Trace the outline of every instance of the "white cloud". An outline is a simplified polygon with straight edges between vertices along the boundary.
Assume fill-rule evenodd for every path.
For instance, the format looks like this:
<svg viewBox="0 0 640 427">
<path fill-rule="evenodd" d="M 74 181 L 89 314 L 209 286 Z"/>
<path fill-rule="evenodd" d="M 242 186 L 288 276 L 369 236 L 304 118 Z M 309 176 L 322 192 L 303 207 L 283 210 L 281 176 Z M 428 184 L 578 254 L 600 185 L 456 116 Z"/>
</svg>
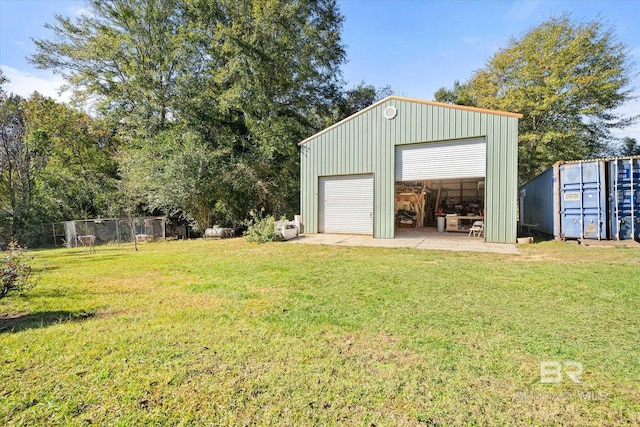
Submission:
<svg viewBox="0 0 640 427">
<path fill-rule="evenodd" d="M 0 65 L 4 75 L 9 81 L 4 88 L 6 92 L 16 94 L 21 96 L 27 98 L 36 91 L 45 96 L 50 97 L 58 101 L 67 102 L 70 100 L 70 92 L 59 93 L 60 88 L 64 82 L 60 76 L 56 76 L 49 74 L 36 75 L 29 72 L 20 70 L 4 65 Z"/>
</svg>

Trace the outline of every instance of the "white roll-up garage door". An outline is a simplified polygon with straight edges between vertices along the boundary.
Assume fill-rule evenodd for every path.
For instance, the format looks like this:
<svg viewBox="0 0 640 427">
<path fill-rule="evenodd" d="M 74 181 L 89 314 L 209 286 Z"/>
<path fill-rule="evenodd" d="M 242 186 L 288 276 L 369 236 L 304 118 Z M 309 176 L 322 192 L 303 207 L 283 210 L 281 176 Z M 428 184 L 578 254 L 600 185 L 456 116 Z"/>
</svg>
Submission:
<svg viewBox="0 0 640 427">
<path fill-rule="evenodd" d="M 319 177 L 319 220 L 318 229 L 320 233 L 340 233 L 373 235 L 373 175 L 351 175 L 343 176 Z"/>
<path fill-rule="evenodd" d="M 486 143 L 484 138 L 476 138 L 444 142 L 403 145 L 396 147 L 396 172 L 395 177 L 396 181 L 407 181 L 441 179 L 484 177 L 486 172 Z"/>
</svg>

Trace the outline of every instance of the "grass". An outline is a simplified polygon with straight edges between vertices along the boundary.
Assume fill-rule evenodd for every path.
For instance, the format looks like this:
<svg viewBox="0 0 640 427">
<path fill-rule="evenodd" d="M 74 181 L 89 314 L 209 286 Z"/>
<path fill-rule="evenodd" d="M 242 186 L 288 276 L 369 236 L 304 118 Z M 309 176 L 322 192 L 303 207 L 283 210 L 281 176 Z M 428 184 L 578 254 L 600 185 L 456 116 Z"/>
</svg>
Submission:
<svg viewBox="0 0 640 427">
<path fill-rule="evenodd" d="M 594 248 L 549 242 L 525 247 L 519 256 L 374 248 L 359 248 L 277 244 L 255 245 L 235 239 L 224 241 L 179 241 L 142 245 L 139 253 L 127 246 L 99 247 L 96 255 L 77 249 L 35 251 L 35 265 L 45 271 L 40 283 L 26 298 L 17 296 L 0 300 L 0 424 L 5 425 L 346 425 L 640 425 L 640 250 L 636 248 Z M 540 384 L 539 369 L 541 361 L 573 361 L 583 363 L 582 383 Z"/>
</svg>

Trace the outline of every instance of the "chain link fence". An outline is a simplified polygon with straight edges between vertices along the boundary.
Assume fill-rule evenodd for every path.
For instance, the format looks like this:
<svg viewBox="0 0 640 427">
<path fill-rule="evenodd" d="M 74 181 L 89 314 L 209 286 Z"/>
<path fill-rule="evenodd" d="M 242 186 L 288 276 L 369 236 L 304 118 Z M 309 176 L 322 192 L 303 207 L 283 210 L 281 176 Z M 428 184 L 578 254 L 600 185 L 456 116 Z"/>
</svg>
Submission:
<svg viewBox="0 0 640 427">
<path fill-rule="evenodd" d="M 166 217 L 133 218 L 134 228 L 133 234 L 128 219 L 118 218 L 78 220 L 46 224 L 42 225 L 43 240 L 45 245 L 56 247 L 78 247 L 78 236 L 95 235 L 95 245 L 111 243 L 127 243 L 132 241 L 134 234 L 138 240 L 149 241 L 167 238 L 167 221 Z"/>
</svg>

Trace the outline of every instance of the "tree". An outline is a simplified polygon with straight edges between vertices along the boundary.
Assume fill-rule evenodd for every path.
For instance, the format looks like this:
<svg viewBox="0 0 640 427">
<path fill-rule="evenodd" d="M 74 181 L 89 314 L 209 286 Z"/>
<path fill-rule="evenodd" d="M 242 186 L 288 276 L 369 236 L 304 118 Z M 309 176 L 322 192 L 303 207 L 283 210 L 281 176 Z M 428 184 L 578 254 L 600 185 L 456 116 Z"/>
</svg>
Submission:
<svg viewBox="0 0 640 427">
<path fill-rule="evenodd" d="M 39 213 L 40 222 L 55 222 L 78 218 L 94 217 L 118 213 L 110 209 L 117 175 L 116 163 L 112 157 L 114 148 L 113 138 L 106 124 L 66 105 L 35 93 L 23 104 L 28 130 L 27 138 L 43 157 L 35 182 L 33 198 Z"/>
<path fill-rule="evenodd" d="M 618 155 L 623 156 L 629 156 L 640 155 L 640 146 L 634 138 L 626 137 L 622 139 L 622 143 L 618 151 Z"/>
<path fill-rule="evenodd" d="M 158 208 L 168 212 L 180 211 L 203 227 L 211 220 L 229 220 L 230 215 L 247 217 L 249 210 L 265 207 L 269 213 L 293 215 L 298 209 L 299 141 L 322 128 L 341 92 L 340 67 L 345 55 L 340 39 L 341 18 L 334 0 L 214 1 L 190 0 L 94 0 L 89 3 L 91 14 L 75 19 L 56 17 L 56 25 L 50 25 L 56 39 L 36 41 L 38 53 L 31 59 L 36 65 L 62 74 L 80 97 L 99 99 L 99 113 L 118 125 L 118 137 L 122 143 L 120 160 L 127 162 L 127 168 L 120 167 L 121 176 L 136 175 L 134 182 L 143 195 L 138 205 L 146 209 Z M 172 173 L 172 167 L 185 173 Z"/>
<path fill-rule="evenodd" d="M 183 38 L 188 28 L 183 19 L 183 11 L 178 0 L 91 0 L 86 3 L 90 12 L 75 19 L 57 16 L 55 24 L 46 25 L 55 35 L 54 40 L 34 40 L 38 52 L 30 60 L 40 69 L 50 69 L 62 75 L 79 99 L 94 99 L 101 112 L 115 115 L 132 129 L 146 135 L 163 128 L 175 112 L 172 102 L 176 94 L 180 78 L 190 71 L 189 64 L 198 63 L 189 55 L 193 53 Z"/>
<path fill-rule="evenodd" d="M 443 87 L 437 90 L 434 95 L 435 100 L 439 102 L 455 104 L 460 105 L 470 106 L 474 106 L 474 101 L 471 96 L 469 92 L 469 88 L 467 84 L 461 84 L 458 80 L 454 80 L 454 85 L 452 90 L 449 90 Z"/>
<path fill-rule="evenodd" d="M 0 235 L 4 243 L 15 240 L 32 244 L 40 237 L 39 224 L 89 216 L 93 217 L 107 214 L 114 189 L 115 164 L 111 157 L 111 135 L 101 124 L 87 115 L 36 93 L 26 100 L 13 95 L 4 96 L 0 102 L 0 206 L 2 210 Z"/>
<path fill-rule="evenodd" d="M 326 123 L 326 126 L 329 126 L 360 111 L 365 108 L 393 94 L 393 91 L 389 85 L 379 88 L 367 84 L 363 81 L 358 85 L 351 89 L 344 90 L 342 94 L 335 104 L 333 110 L 330 123 Z"/>
<path fill-rule="evenodd" d="M 1 236 L 5 244 L 13 240 L 19 240 L 24 238 L 25 225 L 30 214 L 35 174 L 37 168 L 36 161 L 39 157 L 27 137 L 28 132 L 24 109 L 24 99 L 14 95 L 0 97 L 0 206 L 2 210 L 2 224 Z"/>
<path fill-rule="evenodd" d="M 568 15 L 550 18 L 518 39 L 512 39 L 506 48 L 500 49 L 488 62 L 484 68 L 474 73 L 469 81 L 457 87 L 459 93 L 451 98 L 444 97 L 444 92 L 440 92 L 441 99 L 457 102 L 469 96 L 472 105 L 484 108 L 518 112 L 524 115 L 519 125 L 519 176 L 522 183 L 527 181 L 559 160 L 579 159 L 607 154 L 610 149 L 607 142 L 612 139 L 611 130 L 628 126 L 638 118 L 624 116 L 615 110 L 633 98 L 630 89 L 631 66 L 628 47 L 618 40 L 612 30 L 599 21 L 580 23 L 572 22 Z"/>
</svg>

